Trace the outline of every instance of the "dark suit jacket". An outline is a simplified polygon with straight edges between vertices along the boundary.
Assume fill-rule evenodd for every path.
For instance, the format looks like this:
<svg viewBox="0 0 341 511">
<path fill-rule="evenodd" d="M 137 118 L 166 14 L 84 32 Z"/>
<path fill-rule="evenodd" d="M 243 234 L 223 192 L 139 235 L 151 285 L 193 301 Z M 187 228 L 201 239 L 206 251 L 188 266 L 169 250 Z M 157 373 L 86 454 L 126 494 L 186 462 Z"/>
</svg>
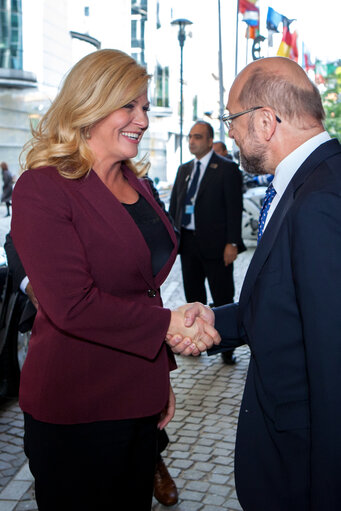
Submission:
<svg viewBox="0 0 341 511">
<path fill-rule="evenodd" d="M 291 180 L 269 223 L 257 248 L 244 281 L 239 303 L 216 309 L 216 325 L 223 338 L 222 346 L 229 347 L 245 343 L 249 344 L 251 352 L 250 364 L 241 407 L 236 444 L 235 472 L 237 492 L 244 511 L 339 511 L 341 499 L 341 257 L 341 147 L 336 139 L 323 144 L 310 155 Z"/>
<path fill-rule="evenodd" d="M 15 248 L 10 233 L 6 234 L 6 240 L 4 246 L 6 253 L 8 265 L 8 270 L 10 275 L 12 286 L 12 291 L 15 293 L 19 292 L 24 300 L 25 296 L 20 290 L 20 284 L 25 277 L 26 273 Z M 24 302 L 23 309 L 18 319 L 19 323 L 19 331 L 24 332 L 31 330 L 37 311 L 30 299 L 26 296 L 26 301 Z"/>
<path fill-rule="evenodd" d="M 237 243 L 239 252 L 246 250 L 241 238 L 241 222 L 243 205 L 242 200 L 242 176 L 236 164 L 218 155 L 213 153 L 200 184 L 195 203 L 195 229 L 201 252 L 204 257 L 212 259 L 221 258 L 226 244 L 231 243 Z M 181 231 L 182 218 L 189 179 L 194 167 L 194 160 L 179 167 L 171 195 L 169 212 L 174 221 L 176 228 Z M 181 252 L 181 241 L 180 243 L 180 254 Z"/>
<path fill-rule="evenodd" d="M 123 170 L 125 176 L 134 188 L 145 197 L 162 219 L 174 243 L 174 249 L 168 262 L 154 278 L 152 272 L 150 252 L 140 231 L 130 215 L 92 170 L 84 179 L 74 180 L 62 178 L 53 167 L 25 171 L 16 184 L 13 200 L 12 238 L 39 302 L 39 308 L 33 329 L 27 357 L 21 374 L 20 406 L 38 420 L 56 423 L 75 423 L 148 416 L 159 413 L 169 398 L 169 369 L 175 367 L 174 359 L 168 352 L 164 340 L 170 319 L 170 311 L 162 308 L 159 288 L 167 276 L 176 256 L 177 248 L 173 229 L 165 214 L 155 201 L 147 181 L 138 179 L 126 166 Z"/>
</svg>

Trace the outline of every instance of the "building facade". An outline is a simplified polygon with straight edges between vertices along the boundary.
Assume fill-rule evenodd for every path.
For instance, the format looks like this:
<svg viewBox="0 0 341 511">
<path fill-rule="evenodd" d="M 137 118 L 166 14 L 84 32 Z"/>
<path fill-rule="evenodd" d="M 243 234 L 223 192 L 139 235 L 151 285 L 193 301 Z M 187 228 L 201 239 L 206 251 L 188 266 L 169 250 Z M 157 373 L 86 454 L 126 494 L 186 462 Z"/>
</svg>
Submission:
<svg viewBox="0 0 341 511">
<path fill-rule="evenodd" d="M 186 38 L 183 50 L 183 162 L 192 157 L 188 150 L 187 135 L 193 122 L 199 118 L 211 121 L 218 134 L 220 125 L 216 119 L 219 109 L 217 6 L 203 4 L 192 10 L 192 1 L 182 2 L 175 0 L 124 0 L 120 2 L 110 2 L 103 0 L 0 0 L 0 160 L 6 161 L 14 175 L 19 172 L 19 156 L 25 143 L 31 137 L 31 126 L 35 126 L 52 101 L 64 76 L 73 64 L 86 54 L 99 48 L 117 48 L 131 54 L 140 64 L 145 66 L 151 76 L 149 94 L 151 103 L 150 127 L 143 139 L 138 157 L 148 154 L 152 165 L 150 175 L 162 181 L 173 182 L 180 159 L 180 50 L 178 39 L 178 28 L 170 23 L 176 18 L 188 18 L 194 23 L 186 28 Z M 205 36 L 209 26 L 209 36 Z"/>
</svg>

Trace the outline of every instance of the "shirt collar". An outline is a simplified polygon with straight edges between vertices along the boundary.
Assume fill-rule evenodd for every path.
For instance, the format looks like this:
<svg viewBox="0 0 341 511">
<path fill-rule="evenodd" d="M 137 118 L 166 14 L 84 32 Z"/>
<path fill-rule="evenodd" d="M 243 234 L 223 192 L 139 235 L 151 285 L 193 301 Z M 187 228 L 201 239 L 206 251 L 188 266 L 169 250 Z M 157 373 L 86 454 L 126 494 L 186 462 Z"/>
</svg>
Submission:
<svg viewBox="0 0 341 511">
<path fill-rule="evenodd" d="M 277 167 L 275 171 L 275 176 L 272 183 L 277 193 L 278 198 L 283 195 L 284 192 L 291 179 L 302 164 L 315 149 L 331 138 L 327 132 L 325 131 L 311 138 L 297 148 L 282 160 Z"/>
<path fill-rule="evenodd" d="M 200 161 L 201 165 L 201 170 L 207 169 L 206 168 L 211 158 L 213 153 L 213 149 L 212 149 L 204 156 L 199 160 L 196 158 L 194 160 L 194 164 L 195 166 L 197 162 Z"/>
</svg>

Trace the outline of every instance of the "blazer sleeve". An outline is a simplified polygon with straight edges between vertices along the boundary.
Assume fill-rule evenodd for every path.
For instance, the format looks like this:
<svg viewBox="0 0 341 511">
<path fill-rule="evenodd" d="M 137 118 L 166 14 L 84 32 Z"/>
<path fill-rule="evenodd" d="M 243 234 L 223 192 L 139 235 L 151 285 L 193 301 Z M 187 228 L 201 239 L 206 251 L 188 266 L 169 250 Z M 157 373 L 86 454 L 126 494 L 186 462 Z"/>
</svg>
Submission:
<svg viewBox="0 0 341 511">
<path fill-rule="evenodd" d="M 163 344 L 170 321 L 170 311 L 159 305 L 149 305 L 146 301 L 123 298 L 102 291 L 95 283 L 91 275 L 86 250 L 74 221 L 71 201 L 60 185 L 43 172 L 29 170 L 22 175 L 16 185 L 13 200 L 12 237 L 43 312 L 56 328 L 73 337 L 117 349 L 154 360 Z M 148 338 L 148 342 L 140 341 Z"/>
<path fill-rule="evenodd" d="M 215 345 L 207 351 L 208 355 L 212 355 L 223 352 L 242 345 L 246 342 L 243 337 L 245 333 L 240 324 L 239 315 L 239 303 L 233 303 L 218 307 L 213 309 L 215 316 L 215 327 L 219 333 L 222 339 L 220 344 L 216 346 Z"/>
<path fill-rule="evenodd" d="M 243 203 L 242 184 L 242 175 L 235 163 L 226 161 L 225 165 L 224 174 L 224 189 L 226 212 L 226 221 L 227 225 L 226 236 L 226 243 L 236 243 L 238 246 L 239 252 L 246 250 L 242 240 L 241 230 L 242 222 Z"/>
</svg>

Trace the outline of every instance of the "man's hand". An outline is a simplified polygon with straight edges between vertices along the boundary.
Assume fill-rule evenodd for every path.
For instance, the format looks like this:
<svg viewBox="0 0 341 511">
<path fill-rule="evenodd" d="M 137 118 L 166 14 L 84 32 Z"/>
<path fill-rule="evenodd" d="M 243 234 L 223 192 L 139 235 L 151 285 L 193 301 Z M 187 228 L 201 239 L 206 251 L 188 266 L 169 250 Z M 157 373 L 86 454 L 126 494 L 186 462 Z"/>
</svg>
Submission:
<svg viewBox="0 0 341 511">
<path fill-rule="evenodd" d="M 195 303 L 186 304 L 179 309 L 184 309 L 184 318 L 186 327 L 191 327 L 197 318 L 201 318 L 205 322 L 213 327 L 215 322 L 215 318 L 213 310 L 209 307 L 199 302 L 193 302 Z"/>
<path fill-rule="evenodd" d="M 164 429 L 171 420 L 173 417 L 175 413 L 175 396 L 171 385 L 170 384 L 170 388 L 169 399 L 167 405 L 160 415 L 160 419 L 158 423 L 158 427 L 160 430 Z"/>
<path fill-rule="evenodd" d="M 235 261 L 238 255 L 238 247 L 232 244 L 226 244 L 224 250 L 223 257 L 225 266 L 227 266 Z"/>
<path fill-rule="evenodd" d="M 25 291 L 30 300 L 35 307 L 37 310 L 38 308 L 38 301 L 34 293 L 32 286 L 30 282 L 28 282 L 27 287 L 26 285 Z"/>
<path fill-rule="evenodd" d="M 172 312 L 172 317 L 168 332 L 166 337 L 166 341 L 172 349 L 173 353 L 180 353 L 183 355 L 192 355 L 196 356 L 203 351 L 205 351 L 214 344 L 219 344 L 221 340 L 220 336 L 214 328 L 214 314 L 212 310 L 199 303 L 185 305 Z"/>
</svg>

